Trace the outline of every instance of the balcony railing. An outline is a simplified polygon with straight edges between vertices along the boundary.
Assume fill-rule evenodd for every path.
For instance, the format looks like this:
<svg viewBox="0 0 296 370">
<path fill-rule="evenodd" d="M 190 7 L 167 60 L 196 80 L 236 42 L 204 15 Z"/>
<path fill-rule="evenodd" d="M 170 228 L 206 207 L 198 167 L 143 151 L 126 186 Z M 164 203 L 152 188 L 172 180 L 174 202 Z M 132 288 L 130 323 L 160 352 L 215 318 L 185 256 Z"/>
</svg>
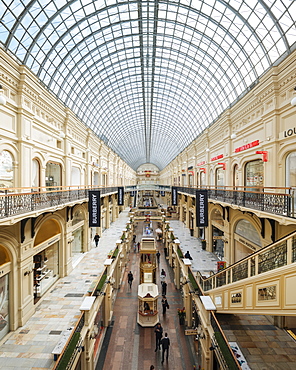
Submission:
<svg viewBox="0 0 296 370">
<path fill-rule="evenodd" d="M 177 191 L 195 196 L 196 190 L 208 190 L 208 199 L 215 200 L 229 204 L 261 211 L 287 217 L 295 217 L 295 196 L 293 188 L 279 188 L 265 187 L 263 188 L 238 186 L 240 187 L 229 187 L 225 186 L 217 187 L 206 186 L 197 188 L 189 187 L 177 187 Z"/>
<path fill-rule="evenodd" d="M 296 234 L 294 231 L 293 233 L 268 246 L 267 246 L 237 262 L 218 273 L 207 278 L 204 278 L 199 272 L 197 277 L 198 281 L 204 292 L 206 291 L 249 278 L 253 276 L 257 276 L 265 272 L 274 270 L 278 268 L 296 263 Z"/>
<path fill-rule="evenodd" d="M 88 190 L 100 190 L 101 195 L 112 193 L 117 193 L 119 187 L 93 187 L 89 186 L 81 187 L 58 187 L 35 188 L 24 188 L 0 189 L 0 219 L 36 211 L 47 208 L 63 205 L 88 198 Z"/>
</svg>

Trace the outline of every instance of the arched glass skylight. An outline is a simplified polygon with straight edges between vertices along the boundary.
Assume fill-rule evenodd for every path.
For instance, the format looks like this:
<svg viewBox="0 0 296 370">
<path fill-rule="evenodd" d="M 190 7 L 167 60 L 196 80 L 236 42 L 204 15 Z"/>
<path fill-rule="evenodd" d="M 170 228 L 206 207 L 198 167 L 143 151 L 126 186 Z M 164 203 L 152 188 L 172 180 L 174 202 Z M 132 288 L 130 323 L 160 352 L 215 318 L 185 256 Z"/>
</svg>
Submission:
<svg viewBox="0 0 296 370">
<path fill-rule="evenodd" d="M 295 23 L 296 1 L 286 0 L 219 0 L 142 1 L 106 0 L 61 0 L 57 1 L 37 0 L 22 0 L 18 1 L 0 0 L 0 39 L 5 49 L 16 55 L 19 60 L 30 68 L 50 90 L 81 118 L 84 122 L 134 169 L 143 163 L 149 162 L 162 169 L 241 95 L 269 68 L 295 48 L 296 34 Z"/>
</svg>

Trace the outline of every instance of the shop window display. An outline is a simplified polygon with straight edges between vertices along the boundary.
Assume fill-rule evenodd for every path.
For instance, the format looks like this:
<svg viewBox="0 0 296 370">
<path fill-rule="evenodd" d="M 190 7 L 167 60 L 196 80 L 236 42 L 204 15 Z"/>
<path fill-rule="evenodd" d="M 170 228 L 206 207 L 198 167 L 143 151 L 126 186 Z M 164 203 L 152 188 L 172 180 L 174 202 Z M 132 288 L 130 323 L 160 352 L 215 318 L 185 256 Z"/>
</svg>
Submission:
<svg viewBox="0 0 296 370">
<path fill-rule="evenodd" d="M 6 274 L 0 278 L 0 339 L 2 339 L 9 331 L 9 274 Z"/>
<path fill-rule="evenodd" d="M 260 188 L 264 186 L 264 172 L 263 161 L 261 160 L 256 160 L 247 163 L 245 169 L 245 186 L 248 186 L 252 188 L 249 190 L 256 191 L 260 191 Z"/>
<path fill-rule="evenodd" d="M 61 168 L 60 164 L 51 162 L 48 162 L 46 166 L 46 173 L 45 178 L 46 182 L 46 186 L 52 187 L 55 186 L 60 186 L 62 185 L 61 180 Z"/>
<path fill-rule="evenodd" d="M 40 298 L 52 285 L 56 281 L 58 277 L 58 242 L 37 254 L 33 257 L 34 267 L 34 298 Z"/>
</svg>

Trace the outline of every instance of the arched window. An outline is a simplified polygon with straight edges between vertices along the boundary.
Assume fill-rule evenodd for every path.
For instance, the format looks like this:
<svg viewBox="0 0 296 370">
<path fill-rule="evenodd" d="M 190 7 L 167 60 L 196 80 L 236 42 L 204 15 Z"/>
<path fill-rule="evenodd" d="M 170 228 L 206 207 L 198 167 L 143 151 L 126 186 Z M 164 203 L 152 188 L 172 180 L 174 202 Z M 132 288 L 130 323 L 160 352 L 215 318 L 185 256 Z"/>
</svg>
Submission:
<svg viewBox="0 0 296 370">
<path fill-rule="evenodd" d="M 100 185 L 99 182 L 99 176 L 98 172 L 94 172 L 93 177 L 93 184 L 94 186 L 98 186 Z"/>
<path fill-rule="evenodd" d="M 82 221 L 83 219 L 84 221 L 84 214 L 81 209 L 77 209 L 79 210 L 76 210 L 73 216 L 72 225 L 74 225 Z"/>
<path fill-rule="evenodd" d="M 0 188 L 12 188 L 14 185 L 14 179 L 13 162 L 13 158 L 9 151 L 3 150 L 0 154 Z"/>
<path fill-rule="evenodd" d="M 74 186 L 80 186 L 81 184 L 81 176 L 80 169 L 77 167 L 72 167 L 71 172 L 71 185 Z"/>
<path fill-rule="evenodd" d="M 214 177 L 213 170 L 212 168 L 210 171 L 210 185 L 213 186 L 215 185 Z"/>
<path fill-rule="evenodd" d="M 237 224 L 235 229 L 235 233 L 250 241 L 259 247 L 261 247 L 261 241 L 259 233 L 257 231 L 253 225 L 247 220 L 240 220 Z"/>
<path fill-rule="evenodd" d="M 222 169 L 224 168 L 217 168 L 216 171 L 216 185 L 217 187 L 222 186 L 224 186 L 224 176 L 225 170 Z"/>
<path fill-rule="evenodd" d="M 200 172 L 200 185 L 202 186 L 206 185 L 206 176 L 204 172 Z"/>
<path fill-rule="evenodd" d="M 239 186 L 239 178 L 238 165 L 236 164 L 233 168 L 233 186 L 235 187 Z"/>
<path fill-rule="evenodd" d="M 46 166 L 46 186 L 52 187 L 53 186 L 60 186 L 62 185 L 61 180 L 61 165 L 57 163 L 52 162 L 48 162 Z"/>
<path fill-rule="evenodd" d="M 296 152 L 292 152 L 287 156 L 286 161 L 286 187 L 296 187 Z"/>
<path fill-rule="evenodd" d="M 40 164 L 38 160 L 37 159 L 33 159 L 32 164 L 32 188 L 36 188 L 40 187 Z M 33 190 L 37 191 L 37 189 L 35 189 Z"/>
<path fill-rule="evenodd" d="M 264 183 L 264 172 L 263 161 L 261 160 L 253 160 L 255 161 L 248 162 L 245 167 L 245 186 L 254 187 L 263 187 Z M 255 191 L 257 190 L 255 189 L 251 189 Z"/>
</svg>

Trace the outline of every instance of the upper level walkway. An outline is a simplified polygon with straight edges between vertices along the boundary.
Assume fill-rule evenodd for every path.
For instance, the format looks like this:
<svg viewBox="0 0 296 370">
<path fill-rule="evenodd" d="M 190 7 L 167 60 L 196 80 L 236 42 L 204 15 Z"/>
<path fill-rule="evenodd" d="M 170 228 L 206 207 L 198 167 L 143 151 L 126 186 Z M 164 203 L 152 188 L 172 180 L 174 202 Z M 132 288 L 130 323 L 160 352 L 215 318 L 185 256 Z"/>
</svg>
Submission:
<svg viewBox="0 0 296 370">
<path fill-rule="evenodd" d="M 192 187 L 176 187 L 156 185 L 146 187 L 142 186 L 128 186 L 124 187 L 124 192 L 134 192 L 138 190 L 152 189 L 157 191 L 170 192 L 174 188 L 177 193 L 181 193 L 195 197 L 198 190 L 207 190 L 208 198 L 213 203 L 219 202 L 220 204 L 244 211 L 252 210 L 259 217 L 270 217 L 284 224 L 296 223 L 296 201 L 294 188 L 263 188 L 221 186 L 217 187 L 212 186 Z M 81 202 L 88 201 L 88 194 L 89 190 L 99 190 L 102 196 L 114 194 L 118 193 L 118 187 L 86 186 L 70 186 L 68 187 L 60 186 L 50 187 L 0 189 L 0 225 L 9 225 L 20 221 L 25 217 L 36 217 L 46 210 L 51 211 L 55 211 L 66 206 L 71 206 Z"/>
</svg>

